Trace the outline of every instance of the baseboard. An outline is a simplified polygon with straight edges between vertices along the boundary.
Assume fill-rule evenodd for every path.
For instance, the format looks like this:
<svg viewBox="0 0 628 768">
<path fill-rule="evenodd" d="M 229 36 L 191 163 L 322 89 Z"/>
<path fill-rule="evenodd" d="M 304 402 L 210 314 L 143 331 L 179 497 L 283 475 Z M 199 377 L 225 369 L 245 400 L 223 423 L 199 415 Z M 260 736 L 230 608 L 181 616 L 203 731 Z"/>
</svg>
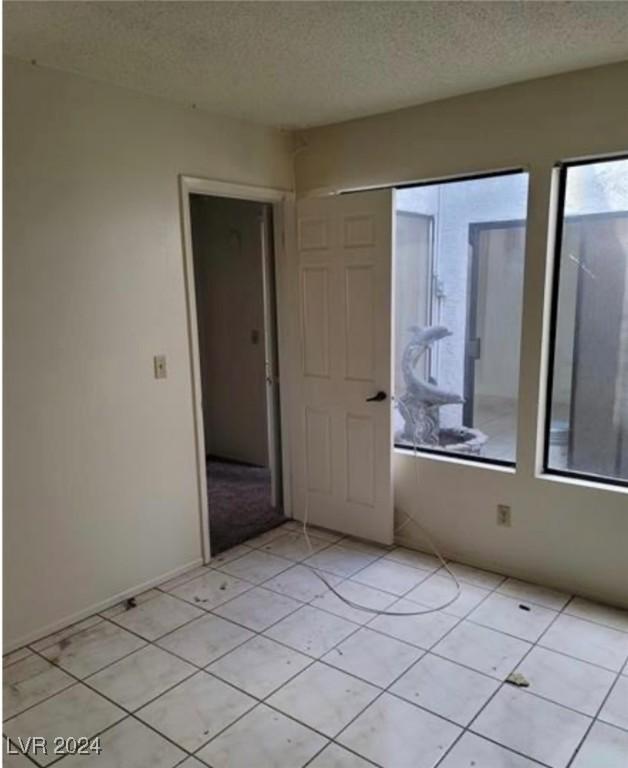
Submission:
<svg viewBox="0 0 628 768">
<path fill-rule="evenodd" d="M 590 590 L 576 589 L 564 582 L 559 582 L 546 579 L 526 569 L 517 568 L 505 570 L 500 564 L 488 558 L 471 558 L 446 549 L 441 549 L 442 556 L 455 562 L 516 579 L 541 586 L 550 588 L 568 594 L 624 610 L 628 609 L 628 602 L 621 602 L 611 598 L 606 594 Z M 395 543 L 400 546 L 427 554 L 434 555 L 430 549 L 414 539 L 402 536 L 395 536 Z"/>
<path fill-rule="evenodd" d="M 37 641 L 53 633 L 61 630 L 93 615 L 105 610 L 122 601 L 154 587 L 179 575 L 193 568 L 203 564 L 203 558 L 199 557 L 184 565 L 176 568 L 147 581 L 134 586 L 79 611 L 15 639 L 3 643 L 3 653 L 7 653 Z"/>
</svg>

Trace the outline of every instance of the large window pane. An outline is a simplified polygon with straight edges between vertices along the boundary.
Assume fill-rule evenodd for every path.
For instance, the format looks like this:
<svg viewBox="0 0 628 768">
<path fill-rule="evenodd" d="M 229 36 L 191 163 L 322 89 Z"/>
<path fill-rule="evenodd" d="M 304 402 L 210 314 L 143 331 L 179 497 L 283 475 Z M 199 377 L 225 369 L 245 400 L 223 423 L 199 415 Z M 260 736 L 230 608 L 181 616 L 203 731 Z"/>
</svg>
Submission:
<svg viewBox="0 0 628 768">
<path fill-rule="evenodd" d="M 507 463 L 515 462 L 522 297 L 528 176 L 523 172 L 400 189 L 396 195 L 395 296 L 395 445 Z"/>
<path fill-rule="evenodd" d="M 561 205 L 558 235 L 558 256 L 552 326 L 550 404 L 546 440 L 546 470 L 601 477 L 628 483 L 628 160 L 609 160 L 568 166 L 561 168 Z"/>
</svg>

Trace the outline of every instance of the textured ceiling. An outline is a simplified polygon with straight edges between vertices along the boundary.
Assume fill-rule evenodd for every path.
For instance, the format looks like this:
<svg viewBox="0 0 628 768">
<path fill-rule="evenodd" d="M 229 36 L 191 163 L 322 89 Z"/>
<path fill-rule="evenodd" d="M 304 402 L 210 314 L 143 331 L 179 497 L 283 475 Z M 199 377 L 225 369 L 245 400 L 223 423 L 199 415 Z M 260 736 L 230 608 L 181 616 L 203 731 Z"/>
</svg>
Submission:
<svg viewBox="0 0 628 768">
<path fill-rule="evenodd" d="M 277 126 L 298 127 L 335 122 L 550 74 L 628 59 L 628 2 L 396 2 L 4 2 L 5 53 L 189 104 L 212 112 Z"/>
</svg>

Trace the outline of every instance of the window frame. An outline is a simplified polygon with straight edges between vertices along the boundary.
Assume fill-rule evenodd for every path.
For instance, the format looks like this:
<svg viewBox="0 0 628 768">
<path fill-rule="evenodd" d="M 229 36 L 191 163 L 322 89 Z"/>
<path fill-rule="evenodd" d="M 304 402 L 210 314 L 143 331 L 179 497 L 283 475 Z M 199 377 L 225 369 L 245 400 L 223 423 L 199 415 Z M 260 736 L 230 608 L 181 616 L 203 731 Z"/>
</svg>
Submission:
<svg viewBox="0 0 628 768">
<path fill-rule="evenodd" d="M 523 221 L 526 228 L 526 248 L 524 254 L 524 285 L 527 268 L 527 223 L 529 204 L 531 169 L 526 166 L 522 165 L 504 168 L 504 169 L 445 177 L 413 182 L 408 182 L 394 185 L 395 190 L 433 186 L 525 174 L 528 178 L 528 190 L 526 200 L 526 218 L 521 220 L 505 220 L 505 225 L 511 225 L 516 221 Z M 517 467 L 517 455 L 513 461 L 497 459 L 422 446 L 410 446 L 393 440 L 393 450 L 418 457 L 437 457 L 456 462 L 467 462 L 488 468 L 493 467 L 515 471 Z M 517 440 L 519 432 L 519 407 L 517 407 Z M 482 226 L 482 222 L 470 224 L 470 232 L 474 226 Z M 519 374 L 519 385 L 521 381 L 521 368 Z M 503 222 L 496 222 L 495 227 L 499 226 Z M 521 347 L 520 345 L 520 364 L 521 362 Z M 519 340 L 521 345 L 521 336 Z"/>
<path fill-rule="evenodd" d="M 555 165 L 557 176 L 557 187 L 555 216 L 554 221 L 549 220 L 548 227 L 553 227 L 554 238 L 551 259 L 551 282 L 549 323 L 547 335 L 547 363 L 544 394 L 544 410 L 542 441 L 542 463 L 541 476 L 577 480 L 604 486 L 628 488 L 628 480 L 574 470 L 551 468 L 549 464 L 555 361 L 562 248 L 566 221 L 584 217 L 582 216 L 565 217 L 565 206 L 568 172 L 570 168 L 624 160 L 628 160 L 628 153 L 617 155 L 608 155 L 560 162 Z M 590 214 L 594 216 L 605 215 L 612 216 L 615 211 L 607 214 Z"/>
</svg>

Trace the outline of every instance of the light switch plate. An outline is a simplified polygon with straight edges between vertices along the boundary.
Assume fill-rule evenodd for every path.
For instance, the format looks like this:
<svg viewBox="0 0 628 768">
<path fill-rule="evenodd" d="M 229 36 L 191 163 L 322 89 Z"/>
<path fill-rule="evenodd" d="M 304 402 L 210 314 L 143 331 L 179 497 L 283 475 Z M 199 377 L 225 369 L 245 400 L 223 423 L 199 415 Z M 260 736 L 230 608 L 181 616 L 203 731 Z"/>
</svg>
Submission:
<svg viewBox="0 0 628 768">
<path fill-rule="evenodd" d="M 167 364 L 165 355 L 154 355 L 154 379 L 163 379 L 167 378 Z"/>
</svg>

